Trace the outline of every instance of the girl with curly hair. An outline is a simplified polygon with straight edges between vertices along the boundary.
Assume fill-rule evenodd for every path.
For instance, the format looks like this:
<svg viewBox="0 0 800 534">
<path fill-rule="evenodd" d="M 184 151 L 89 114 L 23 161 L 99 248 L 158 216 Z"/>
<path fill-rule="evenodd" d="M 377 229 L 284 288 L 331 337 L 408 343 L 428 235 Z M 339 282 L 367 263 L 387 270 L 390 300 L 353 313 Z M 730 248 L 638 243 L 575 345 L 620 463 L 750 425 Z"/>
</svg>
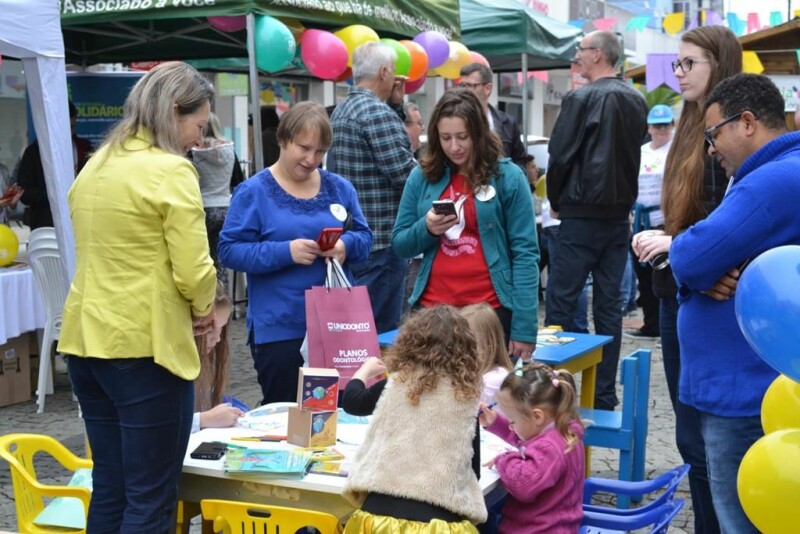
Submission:
<svg viewBox="0 0 800 534">
<path fill-rule="evenodd" d="M 475 416 L 481 388 L 481 371 L 475 339 L 465 318 L 452 306 L 436 306 L 413 313 L 401 328 L 395 343 L 383 359 L 390 376 L 377 404 L 367 436 L 354 461 L 344 493 L 348 500 L 359 507 L 345 526 L 345 533 L 381 533 L 404 532 L 414 534 L 445 532 L 453 534 L 477 533 L 475 524 L 485 522 L 487 515 L 485 503 L 476 477 L 469 467 L 473 452 L 470 443 L 476 434 Z"/>
</svg>

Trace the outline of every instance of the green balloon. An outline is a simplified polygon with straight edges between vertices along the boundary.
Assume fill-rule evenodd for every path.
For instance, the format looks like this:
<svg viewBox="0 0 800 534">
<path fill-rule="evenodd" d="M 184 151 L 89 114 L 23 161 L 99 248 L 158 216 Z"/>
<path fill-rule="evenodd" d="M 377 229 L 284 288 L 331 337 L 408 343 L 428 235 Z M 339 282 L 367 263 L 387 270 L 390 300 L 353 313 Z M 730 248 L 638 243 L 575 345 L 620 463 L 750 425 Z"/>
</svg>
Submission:
<svg viewBox="0 0 800 534">
<path fill-rule="evenodd" d="M 289 28 L 280 21 L 270 16 L 264 16 L 256 17 L 255 32 L 255 41 L 256 63 L 258 68 L 270 72 L 280 71 L 290 65 L 295 55 L 296 47 L 296 42 Z"/>
<path fill-rule="evenodd" d="M 407 76 L 411 68 L 411 56 L 409 52 L 402 44 L 395 40 L 387 38 L 381 38 L 380 42 L 392 48 L 396 52 L 395 69 L 395 75 Z"/>
</svg>

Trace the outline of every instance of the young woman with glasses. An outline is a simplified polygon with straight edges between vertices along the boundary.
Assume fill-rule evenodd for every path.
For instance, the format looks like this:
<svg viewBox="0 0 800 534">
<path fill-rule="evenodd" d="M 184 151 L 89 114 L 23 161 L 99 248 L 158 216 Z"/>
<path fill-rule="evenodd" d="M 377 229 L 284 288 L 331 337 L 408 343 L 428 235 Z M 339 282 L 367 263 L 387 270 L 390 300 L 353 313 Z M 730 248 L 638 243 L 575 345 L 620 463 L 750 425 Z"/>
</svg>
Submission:
<svg viewBox="0 0 800 534">
<path fill-rule="evenodd" d="M 673 63 L 674 73 L 679 82 L 683 100 L 683 109 L 666 163 L 662 191 L 662 207 L 665 217 L 665 229 L 638 233 L 633 239 L 633 247 L 640 261 L 645 262 L 669 251 L 673 236 L 706 217 L 722 201 L 727 185 L 724 171 L 716 160 L 706 154 L 707 146 L 704 141 L 704 101 L 713 88 L 722 80 L 740 72 L 742 65 L 742 48 L 736 36 L 727 28 L 720 26 L 708 26 L 694 29 L 684 34 L 679 47 L 678 60 Z M 681 368 L 677 321 L 678 308 L 677 291 L 671 269 L 667 268 L 653 272 L 653 292 L 660 297 L 660 328 L 665 372 L 676 418 L 676 440 L 678 449 L 684 461 L 692 466 L 689 477 L 697 533 L 712 533 L 721 531 L 717 517 L 724 513 L 712 503 L 710 477 L 706 462 L 706 445 L 701 435 L 696 408 L 678 399 L 679 377 Z"/>
</svg>

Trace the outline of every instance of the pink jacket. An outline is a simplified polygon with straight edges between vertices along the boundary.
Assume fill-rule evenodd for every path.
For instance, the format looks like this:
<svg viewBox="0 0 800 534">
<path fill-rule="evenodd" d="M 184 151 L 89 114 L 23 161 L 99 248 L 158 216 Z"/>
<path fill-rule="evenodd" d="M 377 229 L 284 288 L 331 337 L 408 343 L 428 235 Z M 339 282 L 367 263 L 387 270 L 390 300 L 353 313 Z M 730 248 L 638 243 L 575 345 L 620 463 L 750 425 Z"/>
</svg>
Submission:
<svg viewBox="0 0 800 534">
<path fill-rule="evenodd" d="M 585 473 L 584 449 L 582 440 L 583 428 L 576 422 L 571 423 L 571 429 L 579 436 L 579 440 L 567 454 L 567 442 L 554 426 L 546 428 L 540 435 L 523 442 L 508 426 L 508 419 L 498 414 L 496 421 L 486 429 L 510 443 L 519 447 L 519 451 L 511 451 L 496 457 L 496 468 L 509 495 L 502 511 L 502 518 L 499 529 L 500 534 L 532 534 L 536 533 L 559 534 L 575 534 L 579 529 L 582 518 L 582 498 Z"/>
</svg>

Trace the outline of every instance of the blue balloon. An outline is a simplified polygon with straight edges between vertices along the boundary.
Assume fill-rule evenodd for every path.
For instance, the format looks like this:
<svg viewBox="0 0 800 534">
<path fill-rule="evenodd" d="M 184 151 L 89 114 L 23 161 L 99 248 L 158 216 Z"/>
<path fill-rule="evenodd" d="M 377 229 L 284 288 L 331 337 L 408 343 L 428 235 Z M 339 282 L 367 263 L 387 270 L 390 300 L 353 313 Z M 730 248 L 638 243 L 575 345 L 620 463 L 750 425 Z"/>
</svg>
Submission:
<svg viewBox="0 0 800 534">
<path fill-rule="evenodd" d="M 256 63 L 258 68 L 271 72 L 279 71 L 289 66 L 294 58 L 296 49 L 296 43 L 290 29 L 282 22 L 270 16 L 264 15 L 256 18 L 255 31 L 255 41 Z"/>
<path fill-rule="evenodd" d="M 800 246 L 791 245 L 774 248 L 760 255 L 746 268 L 739 281 L 735 295 L 735 311 L 738 323 L 746 340 L 758 355 L 774 369 L 796 381 L 800 381 Z"/>
</svg>

